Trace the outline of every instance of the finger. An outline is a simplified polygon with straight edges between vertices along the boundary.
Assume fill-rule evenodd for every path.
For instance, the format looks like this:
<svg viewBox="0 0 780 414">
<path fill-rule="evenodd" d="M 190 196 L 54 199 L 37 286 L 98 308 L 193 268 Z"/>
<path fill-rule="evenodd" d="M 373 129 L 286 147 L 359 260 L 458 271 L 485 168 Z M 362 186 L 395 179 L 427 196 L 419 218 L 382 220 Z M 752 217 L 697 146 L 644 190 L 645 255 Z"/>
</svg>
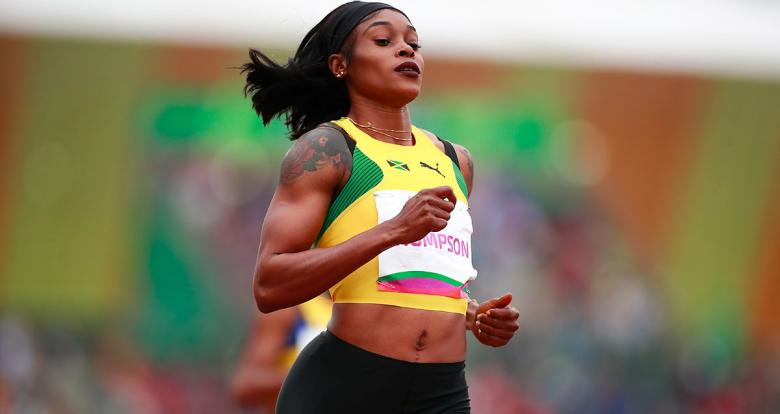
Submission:
<svg viewBox="0 0 780 414">
<path fill-rule="evenodd" d="M 491 318 L 507 320 L 516 320 L 519 316 L 519 312 L 513 307 L 509 306 L 504 308 L 498 308 L 490 309 L 485 313 L 487 317 Z"/>
<path fill-rule="evenodd" d="M 453 190 L 450 186 L 442 186 L 438 187 L 432 188 L 428 190 L 440 199 L 445 198 L 454 203 L 456 202 L 456 197 Z"/>
<path fill-rule="evenodd" d="M 491 346 L 495 347 L 499 347 L 507 344 L 508 340 L 490 335 L 483 331 L 478 331 L 476 335 L 478 340 L 482 343 Z"/>
<path fill-rule="evenodd" d="M 503 308 L 507 306 L 508 306 L 512 299 L 512 294 L 510 293 L 506 293 L 500 297 L 495 298 L 490 300 L 489 302 L 492 308 Z"/>
<path fill-rule="evenodd" d="M 433 219 L 432 230 L 433 232 L 437 232 L 443 230 L 447 225 L 448 221 L 438 217 Z"/>
<path fill-rule="evenodd" d="M 479 318 L 478 321 L 483 325 L 488 325 L 494 328 L 511 331 L 515 331 L 519 329 L 519 325 L 516 320 L 502 320 L 491 318 Z"/>
<path fill-rule="evenodd" d="M 449 212 L 453 211 L 455 206 L 453 202 L 443 199 L 436 197 L 431 197 L 429 202 L 433 207 Z"/>
<path fill-rule="evenodd" d="M 477 322 L 477 328 L 479 332 L 483 332 L 491 336 L 507 340 L 512 338 L 514 331 L 509 331 L 498 329 L 494 327 L 481 322 Z"/>
<path fill-rule="evenodd" d="M 503 339 L 490 336 L 488 339 L 483 342 L 485 344 L 494 347 L 500 347 L 505 346 L 508 342 L 508 340 Z"/>
<path fill-rule="evenodd" d="M 442 210 L 433 208 L 435 209 L 430 209 L 430 213 L 435 217 L 443 219 L 448 221 L 449 220 L 451 216 L 449 212 Z"/>
</svg>

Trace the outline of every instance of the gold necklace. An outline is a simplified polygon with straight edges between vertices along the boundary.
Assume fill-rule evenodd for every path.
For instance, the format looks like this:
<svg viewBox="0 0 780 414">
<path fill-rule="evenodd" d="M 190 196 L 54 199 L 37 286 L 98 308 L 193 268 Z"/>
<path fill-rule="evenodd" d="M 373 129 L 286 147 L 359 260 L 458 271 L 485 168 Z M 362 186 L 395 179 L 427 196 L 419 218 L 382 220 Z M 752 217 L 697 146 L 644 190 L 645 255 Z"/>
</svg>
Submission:
<svg viewBox="0 0 780 414">
<path fill-rule="evenodd" d="M 407 138 L 399 138 L 383 132 L 384 131 L 398 133 L 402 133 L 407 134 L 412 132 L 410 131 L 399 130 L 387 129 L 381 128 L 373 126 L 369 123 L 368 125 L 364 125 L 359 123 L 355 121 L 349 117 L 345 117 L 355 125 L 372 131 L 399 141 L 413 141 L 413 137 Z"/>
</svg>

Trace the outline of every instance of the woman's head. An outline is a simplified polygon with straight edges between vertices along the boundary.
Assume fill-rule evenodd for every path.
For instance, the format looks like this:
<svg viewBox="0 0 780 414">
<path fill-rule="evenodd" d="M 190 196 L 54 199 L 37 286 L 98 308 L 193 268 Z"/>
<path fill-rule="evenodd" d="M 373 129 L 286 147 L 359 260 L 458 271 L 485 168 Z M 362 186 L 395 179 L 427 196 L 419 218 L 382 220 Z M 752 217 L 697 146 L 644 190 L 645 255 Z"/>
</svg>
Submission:
<svg viewBox="0 0 780 414">
<path fill-rule="evenodd" d="M 413 73 L 415 64 L 420 71 L 424 65 L 417 51 L 417 36 L 407 17 L 400 11 L 387 4 L 354 1 L 340 6 L 332 11 L 307 33 L 293 57 L 282 67 L 258 50 L 250 49 L 250 62 L 241 67 L 248 77 L 244 93 L 252 95 L 253 107 L 266 125 L 274 117 L 284 115 L 293 140 L 323 122 L 344 116 L 350 111 L 350 95 L 357 95 L 391 104 L 406 104 L 419 94 L 421 74 Z"/>
<path fill-rule="evenodd" d="M 328 61 L 331 72 L 344 79 L 351 97 L 359 96 L 384 104 L 397 107 L 405 105 L 417 97 L 420 91 L 424 62 L 419 52 L 419 42 L 416 30 L 403 13 L 393 9 L 382 9 L 366 17 L 351 33 L 340 53 L 331 54 Z"/>
</svg>

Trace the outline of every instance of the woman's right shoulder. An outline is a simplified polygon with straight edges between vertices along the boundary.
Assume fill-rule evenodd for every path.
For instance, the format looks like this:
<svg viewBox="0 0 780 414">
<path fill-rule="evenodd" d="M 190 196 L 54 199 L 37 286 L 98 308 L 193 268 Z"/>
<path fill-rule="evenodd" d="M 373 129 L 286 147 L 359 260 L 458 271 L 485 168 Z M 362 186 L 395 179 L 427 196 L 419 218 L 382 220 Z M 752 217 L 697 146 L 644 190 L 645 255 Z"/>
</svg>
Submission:
<svg viewBox="0 0 780 414">
<path fill-rule="evenodd" d="M 351 172 L 352 162 L 352 155 L 346 140 L 348 139 L 341 129 L 331 124 L 322 124 L 305 133 L 295 140 L 283 159 L 280 180 L 281 184 L 290 184 L 307 175 L 312 176 L 334 176 L 340 182 L 345 173 Z"/>
</svg>

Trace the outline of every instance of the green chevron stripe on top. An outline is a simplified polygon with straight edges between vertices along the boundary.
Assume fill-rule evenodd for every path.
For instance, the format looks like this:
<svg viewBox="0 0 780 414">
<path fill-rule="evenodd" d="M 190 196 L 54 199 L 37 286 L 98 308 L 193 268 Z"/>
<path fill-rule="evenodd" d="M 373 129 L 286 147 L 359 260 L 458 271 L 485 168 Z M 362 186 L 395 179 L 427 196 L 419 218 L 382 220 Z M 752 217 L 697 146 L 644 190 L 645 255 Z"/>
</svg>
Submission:
<svg viewBox="0 0 780 414">
<path fill-rule="evenodd" d="M 454 172 L 455 170 L 455 175 L 457 183 L 463 194 L 468 198 L 469 196 L 467 185 L 466 186 L 465 180 L 458 166 L 453 162 L 452 163 Z"/>
<path fill-rule="evenodd" d="M 715 339 L 721 350 L 739 351 L 743 345 L 747 290 L 755 271 L 755 253 L 760 239 L 762 222 L 768 211 L 773 180 L 777 173 L 780 150 L 780 120 L 777 116 L 780 105 L 780 85 L 734 82 L 717 85 L 692 171 L 692 175 L 683 189 L 679 214 L 673 224 L 673 237 L 664 268 L 666 282 L 679 330 L 708 343 Z"/>
<path fill-rule="evenodd" d="M 22 99 L 18 140 L 12 156 L 24 166 L 15 172 L 13 185 L 19 192 L 9 209 L 10 218 L 7 238 L 8 258 L 1 273 L 6 274 L 0 300 L 7 309 L 48 319 L 85 321 L 114 318 L 134 293 L 130 278 L 137 276 L 136 235 L 138 215 L 139 144 L 129 119 L 144 90 L 148 57 L 153 49 L 112 43 L 47 40 L 31 42 L 25 57 L 28 70 L 26 96 Z"/>
<path fill-rule="evenodd" d="M 336 218 L 348 207 L 360 197 L 380 183 L 384 177 L 382 170 L 377 164 L 356 147 L 353 156 L 353 164 L 351 174 L 345 186 L 331 205 L 328 211 L 322 227 L 317 238 L 318 241 Z"/>
</svg>

